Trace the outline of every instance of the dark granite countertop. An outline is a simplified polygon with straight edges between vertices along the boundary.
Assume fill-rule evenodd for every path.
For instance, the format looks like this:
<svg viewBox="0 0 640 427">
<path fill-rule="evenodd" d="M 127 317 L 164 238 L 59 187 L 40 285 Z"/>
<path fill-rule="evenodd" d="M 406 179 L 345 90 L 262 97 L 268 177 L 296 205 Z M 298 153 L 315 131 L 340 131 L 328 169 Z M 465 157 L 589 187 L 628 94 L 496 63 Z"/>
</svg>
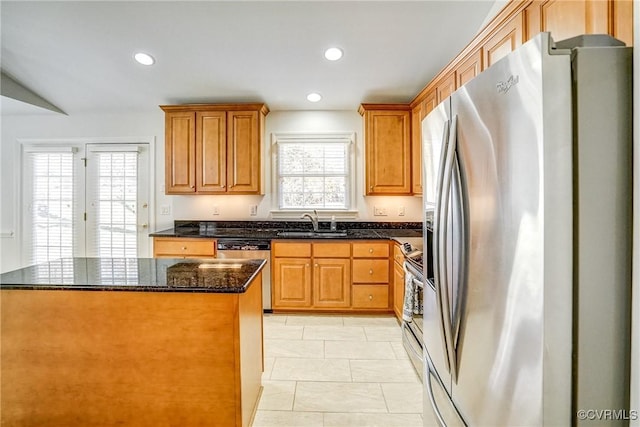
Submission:
<svg viewBox="0 0 640 427">
<path fill-rule="evenodd" d="M 266 261 L 261 259 L 237 260 L 230 259 L 216 260 L 139 258 L 65 258 L 49 262 L 27 267 L 0 275 L 0 290 L 62 290 L 184 292 L 223 293 L 242 293 L 246 291 L 257 273 L 262 269 Z"/>
<path fill-rule="evenodd" d="M 279 232 L 286 231 L 312 231 L 310 221 L 174 221 L 174 228 L 149 234 L 153 237 L 190 237 L 201 238 L 263 240 L 293 239 L 289 237 L 278 236 Z M 349 240 L 386 239 L 409 237 L 419 238 L 423 236 L 422 223 L 410 222 L 337 222 L 337 231 L 345 231 L 347 236 L 337 237 L 324 237 L 334 240 L 345 239 Z M 319 229 L 325 231 L 329 230 L 329 223 L 321 221 Z M 297 241 L 306 237 L 295 237 Z M 318 239 L 318 237 L 312 237 L 308 239 Z"/>
</svg>

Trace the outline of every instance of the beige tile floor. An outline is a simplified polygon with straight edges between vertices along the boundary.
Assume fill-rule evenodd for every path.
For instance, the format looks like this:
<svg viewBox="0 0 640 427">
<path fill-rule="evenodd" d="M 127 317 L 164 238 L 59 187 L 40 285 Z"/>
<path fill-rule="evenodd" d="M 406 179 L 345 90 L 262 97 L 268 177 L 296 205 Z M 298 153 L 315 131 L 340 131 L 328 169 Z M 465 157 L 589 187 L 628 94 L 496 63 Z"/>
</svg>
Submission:
<svg viewBox="0 0 640 427">
<path fill-rule="evenodd" d="M 402 346 L 400 328 L 394 316 L 282 315 L 264 315 L 264 330 L 265 371 L 263 375 L 263 390 L 253 427 L 354 426 L 407 427 L 422 426 L 422 385 Z"/>
</svg>

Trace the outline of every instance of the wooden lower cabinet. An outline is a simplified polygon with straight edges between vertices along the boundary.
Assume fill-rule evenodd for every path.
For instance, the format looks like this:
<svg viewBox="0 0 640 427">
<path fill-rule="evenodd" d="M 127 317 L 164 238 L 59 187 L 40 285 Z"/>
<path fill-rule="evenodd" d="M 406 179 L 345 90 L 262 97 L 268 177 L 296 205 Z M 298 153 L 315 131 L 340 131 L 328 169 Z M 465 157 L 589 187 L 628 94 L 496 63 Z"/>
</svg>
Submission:
<svg viewBox="0 0 640 427">
<path fill-rule="evenodd" d="M 404 303 L 405 279 L 405 275 L 403 265 L 396 260 L 394 263 L 394 272 L 393 285 L 394 289 L 393 296 L 393 306 L 394 312 L 399 320 L 402 320 L 403 307 Z M 399 247 L 397 250 L 399 251 Z"/>
<path fill-rule="evenodd" d="M 284 308 L 310 308 L 312 304 L 311 293 L 311 270 L 310 266 L 311 260 L 308 258 L 273 258 L 272 263 L 272 275 L 273 305 L 273 309 Z"/>
<path fill-rule="evenodd" d="M 314 263 L 313 286 L 313 306 L 317 308 L 349 308 L 351 304 L 351 261 L 349 258 L 343 259 L 316 259 Z"/>
<path fill-rule="evenodd" d="M 339 312 L 368 311 L 388 311 L 390 307 L 389 300 L 389 245 L 388 241 L 363 243 L 335 242 L 274 241 L 272 245 L 272 271 L 273 311 L 322 311 Z M 373 256 L 379 258 L 359 258 L 365 256 Z"/>
</svg>

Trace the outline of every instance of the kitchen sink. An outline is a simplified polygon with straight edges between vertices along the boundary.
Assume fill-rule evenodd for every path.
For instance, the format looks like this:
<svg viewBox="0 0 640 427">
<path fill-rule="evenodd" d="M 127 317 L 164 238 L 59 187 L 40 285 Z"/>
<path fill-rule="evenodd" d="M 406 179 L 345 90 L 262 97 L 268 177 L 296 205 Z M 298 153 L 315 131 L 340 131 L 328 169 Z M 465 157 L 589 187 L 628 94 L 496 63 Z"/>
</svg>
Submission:
<svg viewBox="0 0 640 427">
<path fill-rule="evenodd" d="M 278 237 L 293 238 L 338 238 L 347 237 L 347 231 L 279 231 L 277 234 Z"/>
</svg>

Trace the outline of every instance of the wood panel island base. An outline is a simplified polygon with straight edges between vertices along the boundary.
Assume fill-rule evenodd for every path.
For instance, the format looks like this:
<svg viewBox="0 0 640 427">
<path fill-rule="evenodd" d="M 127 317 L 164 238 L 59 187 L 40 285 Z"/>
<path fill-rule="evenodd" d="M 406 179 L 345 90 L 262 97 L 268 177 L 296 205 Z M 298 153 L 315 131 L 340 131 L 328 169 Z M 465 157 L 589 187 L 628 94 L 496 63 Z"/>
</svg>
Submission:
<svg viewBox="0 0 640 427">
<path fill-rule="evenodd" d="M 242 292 L 198 290 L 193 277 L 185 288 L 183 272 L 178 286 L 157 284 L 140 291 L 125 290 L 132 286 L 114 286 L 110 289 L 76 289 L 70 285 L 63 289 L 50 289 L 33 283 L 24 289 L 9 284 L 12 272 L 0 275 L 2 320 L 1 355 L 1 426 L 249 426 L 261 392 L 261 376 L 263 369 L 261 276 L 262 259 L 249 277 Z M 156 265 L 158 277 L 171 270 L 171 262 L 185 264 L 183 260 L 145 260 Z M 223 269 L 212 269 L 194 274 L 224 274 Z"/>
</svg>

